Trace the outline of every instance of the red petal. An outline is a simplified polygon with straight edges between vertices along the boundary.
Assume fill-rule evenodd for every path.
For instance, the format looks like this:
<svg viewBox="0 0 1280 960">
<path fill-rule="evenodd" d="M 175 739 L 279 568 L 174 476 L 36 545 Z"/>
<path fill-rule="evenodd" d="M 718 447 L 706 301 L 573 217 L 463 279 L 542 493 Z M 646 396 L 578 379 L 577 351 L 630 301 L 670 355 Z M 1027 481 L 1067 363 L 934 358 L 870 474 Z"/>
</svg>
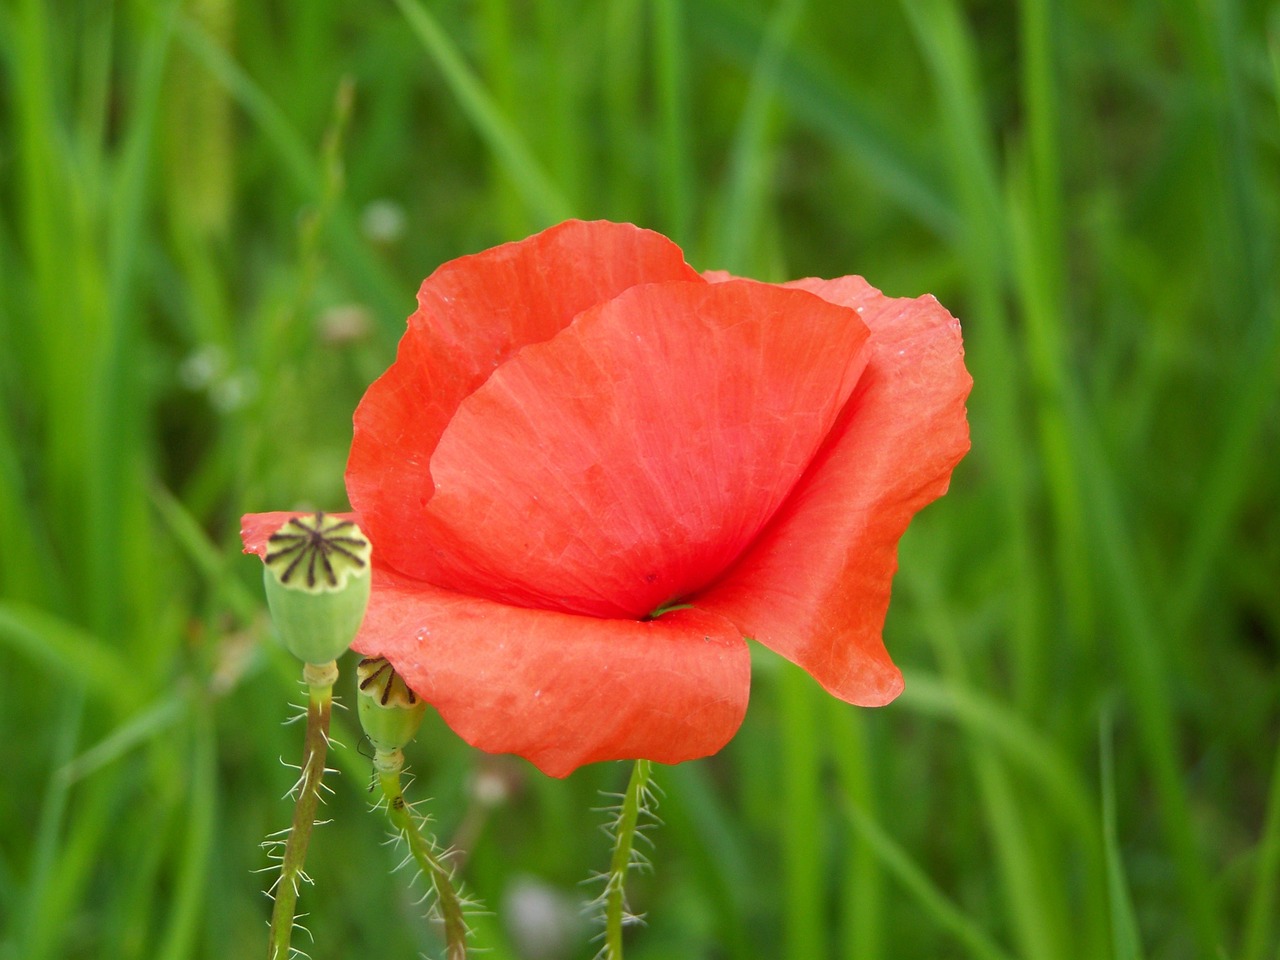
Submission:
<svg viewBox="0 0 1280 960">
<path fill-rule="evenodd" d="M 887 298 L 855 276 L 832 281 L 806 280 L 792 284 L 859 311 L 871 330 L 871 359 L 831 438 L 768 529 L 734 569 L 695 601 L 698 607 L 724 615 L 757 640 L 803 667 L 837 697 L 866 706 L 887 703 L 902 690 L 902 678 L 885 651 L 881 634 L 896 565 L 897 544 L 914 513 L 946 491 L 952 469 L 970 447 L 964 404 L 972 382 L 964 366 L 959 324 L 932 296 L 913 300 Z"/>
<path fill-rule="evenodd" d="M 417 528 L 432 547 L 399 568 L 403 572 L 455 590 L 521 606 L 636 618 L 708 584 L 750 544 L 806 469 L 847 399 L 862 369 L 867 332 L 856 313 L 800 291 L 747 281 L 711 285 L 686 283 L 640 286 L 584 314 L 552 341 L 528 347 L 503 366 L 459 408 L 431 460 L 437 490 Z"/>
<path fill-rule="evenodd" d="M 355 647 L 366 654 L 386 656 L 416 692 L 432 705 L 462 738 L 485 752 L 521 754 L 549 775 L 563 777 L 583 763 L 638 757 L 672 764 L 708 755 L 722 748 L 738 729 L 747 706 L 750 668 L 748 650 L 736 626 L 717 616 L 694 610 L 675 610 L 649 622 L 607 620 L 513 607 L 449 592 L 375 567 L 372 600 Z"/>
<path fill-rule="evenodd" d="M 426 545 L 418 519 L 434 490 L 429 465 L 438 440 L 460 403 L 520 347 L 552 338 L 579 313 L 640 283 L 680 280 L 703 282 L 684 262 L 681 250 L 661 235 L 623 224 L 569 221 L 521 242 L 508 244 L 447 263 L 425 280 L 418 294 L 419 308 L 411 317 L 394 365 L 368 389 L 355 414 L 353 440 L 346 476 L 348 494 L 385 562 L 408 571 Z"/>
</svg>

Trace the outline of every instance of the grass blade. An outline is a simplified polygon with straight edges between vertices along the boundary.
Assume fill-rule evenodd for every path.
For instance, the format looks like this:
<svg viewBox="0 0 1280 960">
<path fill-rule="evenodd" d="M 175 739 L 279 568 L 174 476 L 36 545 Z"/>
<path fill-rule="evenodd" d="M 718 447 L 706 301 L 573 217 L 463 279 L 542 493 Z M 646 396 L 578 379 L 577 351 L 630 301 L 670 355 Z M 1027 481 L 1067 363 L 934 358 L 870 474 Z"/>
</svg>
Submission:
<svg viewBox="0 0 1280 960">
<path fill-rule="evenodd" d="M 999 947 L 986 933 L 945 895 L 910 857 L 877 823 L 847 798 L 842 806 L 845 817 L 861 838 L 876 855 L 884 867 L 920 905 L 925 916 L 960 943 L 970 956 L 982 960 L 1012 960 L 1011 956 Z"/>
<path fill-rule="evenodd" d="M 683 246 L 692 243 L 694 181 L 689 124 L 689 91 L 685 67 L 686 51 L 683 3 L 679 0 L 656 0 L 653 4 L 654 62 L 659 101 L 660 131 L 660 182 L 664 213 L 662 225 L 667 235 Z"/>
<path fill-rule="evenodd" d="M 729 170 L 720 206 L 722 224 L 714 262 L 718 268 L 740 275 L 749 275 L 755 265 L 747 262 L 747 251 L 760 248 L 760 229 L 765 207 L 772 189 L 773 169 L 772 151 L 769 144 L 780 60 L 803 9 L 803 0 L 783 0 L 776 9 L 767 27 L 752 71 L 750 84 L 736 132 L 729 160 Z"/>
<path fill-rule="evenodd" d="M 96 636 L 36 607 L 16 602 L 0 601 L 0 641 L 44 670 L 52 668 L 74 685 L 81 685 L 117 707 L 124 708 L 135 702 L 139 683 L 125 658 Z"/>
<path fill-rule="evenodd" d="M 572 217 L 575 211 L 567 197 L 557 188 L 508 120 L 503 116 L 453 43 L 430 12 L 415 0 L 396 0 L 396 4 L 457 98 L 460 107 L 500 162 L 531 210 L 547 224 Z"/>
<path fill-rule="evenodd" d="M 1107 866 L 1107 883 L 1108 899 L 1111 911 L 1112 947 L 1114 960 L 1142 960 L 1143 956 L 1132 902 L 1117 835 L 1115 782 L 1112 729 L 1110 717 L 1104 714 L 1100 722 L 1099 738 L 1102 809 L 1102 834 Z"/>
<path fill-rule="evenodd" d="M 820 832 L 815 826 L 823 819 L 820 792 L 822 762 L 816 697 L 825 695 L 809 677 L 791 664 L 784 664 L 779 678 L 782 730 L 781 782 L 782 881 L 780 903 L 783 908 L 783 955 L 790 957 L 825 957 L 831 955 L 825 906 L 828 896 L 825 880 L 828 873 Z"/>
<path fill-rule="evenodd" d="M 1256 877 L 1246 917 L 1243 944 L 1240 955 L 1241 960 L 1265 960 L 1276 955 L 1275 925 L 1277 904 L 1280 900 L 1280 804 L 1280 742 L 1276 750 L 1261 837 L 1258 843 Z"/>
</svg>

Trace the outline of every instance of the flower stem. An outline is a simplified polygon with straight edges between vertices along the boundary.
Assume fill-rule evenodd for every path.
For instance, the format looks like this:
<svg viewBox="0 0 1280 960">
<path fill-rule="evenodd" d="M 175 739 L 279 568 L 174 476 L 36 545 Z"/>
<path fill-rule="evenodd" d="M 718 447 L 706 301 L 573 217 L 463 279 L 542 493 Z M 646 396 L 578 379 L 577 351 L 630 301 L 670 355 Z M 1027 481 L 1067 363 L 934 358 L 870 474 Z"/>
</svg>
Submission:
<svg viewBox="0 0 1280 960">
<path fill-rule="evenodd" d="M 431 840 L 423 834 L 417 818 L 403 796 L 400 774 L 403 764 L 403 754 L 399 749 L 391 751 L 377 751 L 374 763 L 386 803 L 388 815 L 393 825 L 405 839 L 415 861 L 428 878 L 435 895 L 437 908 L 443 925 L 447 960 L 466 960 L 468 930 L 463 910 L 463 904 L 453 885 L 449 869 L 442 861 Z"/>
<path fill-rule="evenodd" d="M 624 886 L 627 871 L 634 861 L 634 846 L 640 815 L 646 808 L 651 780 L 651 760 L 640 759 L 635 762 L 614 828 L 615 842 L 604 894 L 606 927 L 603 960 L 623 960 L 622 932 L 624 924 L 630 919 L 625 903 Z"/>
<path fill-rule="evenodd" d="M 276 883 L 268 946 L 268 960 L 288 960 L 300 882 L 307 879 L 303 869 L 319 799 L 319 790 L 325 769 L 333 687 L 338 675 L 336 660 L 324 665 L 306 663 L 302 674 L 309 692 L 306 729 L 301 777 L 298 783 L 294 815 L 285 846 L 280 875 Z"/>
</svg>

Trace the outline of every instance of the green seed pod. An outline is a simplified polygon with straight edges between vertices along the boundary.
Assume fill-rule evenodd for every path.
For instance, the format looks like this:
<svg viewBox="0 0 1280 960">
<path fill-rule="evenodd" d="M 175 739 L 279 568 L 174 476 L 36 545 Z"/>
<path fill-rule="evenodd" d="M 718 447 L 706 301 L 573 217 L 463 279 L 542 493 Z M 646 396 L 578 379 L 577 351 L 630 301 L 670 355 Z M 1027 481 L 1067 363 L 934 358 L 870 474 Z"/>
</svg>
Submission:
<svg viewBox="0 0 1280 960">
<path fill-rule="evenodd" d="M 357 667 L 358 696 L 358 713 L 363 729 L 376 750 L 381 754 L 396 753 L 416 735 L 426 709 L 426 703 L 413 692 L 385 658 L 364 658 Z"/>
<path fill-rule="evenodd" d="M 349 647 L 361 623 L 371 592 L 371 545 L 358 526 L 351 521 L 319 512 L 290 519 L 269 538 L 264 573 L 266 597 L 275 626 L 289 651 L 308 664 L 323 664 L 333 660 Z"/>
</svg>

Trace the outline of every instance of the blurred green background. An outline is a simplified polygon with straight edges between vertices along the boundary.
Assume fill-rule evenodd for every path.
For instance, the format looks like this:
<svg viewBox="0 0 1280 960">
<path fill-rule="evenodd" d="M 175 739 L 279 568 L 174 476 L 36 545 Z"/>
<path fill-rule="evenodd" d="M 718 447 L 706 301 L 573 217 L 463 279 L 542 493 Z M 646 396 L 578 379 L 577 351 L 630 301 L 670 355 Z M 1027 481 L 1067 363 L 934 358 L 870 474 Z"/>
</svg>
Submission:
<svg viewBox="0 0 1280 960">
<path fill-rule="evenodd" d="M 301 728 L 282 726 L 298 675 L 263 619 L 258 563 L 238 554 L 241 511 L 344 504 L 342 475 L 354 403 L 391 358 L 419 280 L 441 262 L 573 216 L 628 219 L 672 235 L 694 265 L 774 279 L 861 273 L 893 296 L 934 292 L 965 324 L 974 447 L 942 499 L 908 531 L 886 638 L 909 683 L 894 706 L 868 712 L 833 701 L 799 670 L 761 654 L 745 728 L 719 757 L 657 771 L 664 796 L 650 874 L 635 878 L 631 899 L 648 921 L 631 939 L 630 958 L 1241 958 L 1280 957 L 1280 269 L 1280 6 L 1273 2 L 625 0 L 6 2 L 0 6 L 0 764 L 0 958 L 254 957 L 265 952 L 264 836 L 286 825 Z M 432 718 L 408 758 L 442 840 L 466 848 L 465 885 L 489 910 L 473 918 L 488 958 L 590 958 L 592 928 L 573 919 L 608 857 L 599 790 L 621 790 L 629 767 L 605 763 L 553 782 L 518 760 L 479 757 Z M 440 946 L 368 800 L 368 768 L 348 713 L 337 718 L 341 774 L 313 844 L 303 901 L 313 958 L 439 956 Z"/>
</svg>

